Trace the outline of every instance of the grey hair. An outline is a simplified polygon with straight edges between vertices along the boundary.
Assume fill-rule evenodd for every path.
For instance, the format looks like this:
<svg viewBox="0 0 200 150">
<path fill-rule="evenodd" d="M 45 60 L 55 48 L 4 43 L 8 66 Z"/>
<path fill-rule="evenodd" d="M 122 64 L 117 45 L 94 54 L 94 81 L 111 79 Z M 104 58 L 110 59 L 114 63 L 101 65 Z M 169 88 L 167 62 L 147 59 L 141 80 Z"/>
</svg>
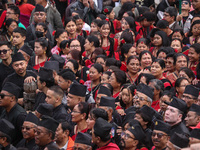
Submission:
<svg viewBox="0 0 200 150">
<path fill-rule="evenodd" d="M 151 98 L 147 96 L 147 101 L 151 103 L 152 105 L 152 99 Z"/>
<path fill-rule="evenodd" d="M 164 90 L 164 85 L 162 81 L 157 79 L 153 79 L 149 81 L 152 83 L 154 83 L 154 85 L 157 91 L 158 89 L 160 92 L 159 96 L 161 97 L 162 94 Z"/>
</svg>

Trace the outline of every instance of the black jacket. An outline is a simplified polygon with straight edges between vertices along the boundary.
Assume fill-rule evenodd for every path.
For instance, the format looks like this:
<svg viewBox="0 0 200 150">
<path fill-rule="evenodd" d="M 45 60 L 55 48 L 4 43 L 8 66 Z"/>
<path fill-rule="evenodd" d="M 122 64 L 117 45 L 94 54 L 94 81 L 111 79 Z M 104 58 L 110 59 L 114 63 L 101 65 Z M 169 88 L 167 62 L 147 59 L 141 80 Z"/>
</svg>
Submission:
<svg viewBox="0 0 200 150">
<path fill-rule="evenodd" d="M 69 113 L 67 113 L 66 109 L 65 109 L 63 104 L 60 104 L 60 105 L 53 109 L 53 116 L 52 116 L 56 121 L 61 122 L 66 121 L 70 121 L 71 118 Z"/>
<path fill-rule="evenodd" d="M 29 141 L 25 140 L 27 139 L 23 139 L 15 146 L 18 148 L 28 148 L 28 150 L 32 150 L 35 145 L 36 147 L 35 140 L 36 139 L 33 139 Z"/>
</svg>

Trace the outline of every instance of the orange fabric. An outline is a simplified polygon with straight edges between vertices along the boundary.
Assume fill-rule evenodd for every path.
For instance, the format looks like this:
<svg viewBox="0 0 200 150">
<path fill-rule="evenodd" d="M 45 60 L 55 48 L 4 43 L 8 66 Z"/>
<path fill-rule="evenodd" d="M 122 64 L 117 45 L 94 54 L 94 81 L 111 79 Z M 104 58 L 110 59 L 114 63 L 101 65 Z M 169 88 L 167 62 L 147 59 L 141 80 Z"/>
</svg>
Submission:
<svg viewBox="0 0 200 150">
<path fill-rule="evenodd" d="M 66 150 L 72 150 L 73 145 L 74 147 L 74 142 L 70 136 L 69 138 L 67 148 Z"/>
</svg>

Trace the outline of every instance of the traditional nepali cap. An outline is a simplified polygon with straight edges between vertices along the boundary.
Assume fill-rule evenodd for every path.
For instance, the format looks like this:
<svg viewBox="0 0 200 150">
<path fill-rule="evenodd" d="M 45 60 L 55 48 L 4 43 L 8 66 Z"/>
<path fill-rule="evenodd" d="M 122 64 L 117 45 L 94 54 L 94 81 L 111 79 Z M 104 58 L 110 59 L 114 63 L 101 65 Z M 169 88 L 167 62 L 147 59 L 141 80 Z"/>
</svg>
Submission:
<svg viewBox="0 0 200 150">
<path fill-rule="evenodd" d="M 133 120 L 134 120 L 135 112 L 131 112 L 127 114 L 126 115 L 123 119 L 122 123 L 122 127 L 123 127 L 128 123 Z"/>
<path fill-rule="evenodd" d="M 125 112 L 126 114 L 134 112 L 137 110 L 134 106 L 131 106 L 125 110 Z"/>
<path fill-rule="evenodd" d="M 167 134 L 171 133 L 170 132 L 170 128 L 171 128 L 169 124 L 165 123 L 165 122 L 160 120 L 156 120 L 154 124 L 154 130 L 157 130 L 165 132 Z"/>
<path fill-rule="evenodd" d="M 13 124 L 7 120 L 5 119 L 1 119 L 0 122 L 0 131 L 8 136 L 9 139 L 10 137 L 10 141 L 11 140 L 13 133 L 15 130 L 15 128 Z"/>
<path fill-rule="evenodd" d="M 76 135 L 75 143 L 86 144 L 84 145 L 92 146 L 91 140 L 92 140 L 91 136 L 90 135 L 86 133 L 78 132 L 77 137 Z"/>
<path fill-rule="evenodd" d="M 189 94 L 195 97 L 196 99 L 199 95 L 199 89 L 195 87 L 192 85 L 187 85 L 184 92 L 185 94 Z"/>
<path fill-rule="evenodd" d="M 143 105 L 141 109 L 140 107 L 140 112 L 144 115 L 148 117 L 150 121 L 152 120 L 155 113 L 154 109 L 150 107 L 146 106 L 148 105 Z"/>
<path fill-rule="evenodd" d="M 172 98 L 174 99 L 170 102 L 169 106 L 175 107 L 176 108 L 183 112 L 186 112 L 187 110 L 187 106 L 186 102 L 182 100 L 175 97 Z"/>
<path fill-rule="evenodd" d="M 196 129 L 198 128 L 194 129 L 193 129 L 190 134 L 190 137 L 192 137 L 200 140 L 200 129 Z"/>
<path fill-rule="evenodd" d="M 98 89 L 98 94 L 104 94 L 108 96 L 112 96 L 111 92 L 108 88 L 104 86 L 100 86 L 99 91 Z"/>
<path fill-rule="evenodd" d="M 39 4 L 38 3 L 35 7 L 35 12 L 45 12 L 45 10 L 43 6 Z"/>
<path fill-rule="evenodd" d="M 53 105 L 45 103 L 41 103 L 41 105 L 40 103 L 36 110 L 38 112 L 42 115 L 50 116 L 50 118 L 53 114 Z"/>
<path fill-rule="evenodd" d="M 101 137 L 99 138 L 103 138 L 110 137 L 110 133 L 112 126 L 113 125 L 109 123 L 105 120 L 101 118 L 98 118 L 95 123 L 94 128 L 93 126 L 95 135 Z"/>
<path fill-rule="evenodd" d="M 192 111 L 200 114 L 200 106 L 196 104 L 192 104 L 189 110 L 190 111 Z"/>
<path fill-rule="evenodd" d="M 41 80 L 47 81 L 51 81 L 54 80 L 53 75 L 53 71 L 50 69 L 46 69 L 48 68 L 41 67 L 39 71 L 39 74 L 37 75 L 39 75 Z"/>
<path fill-rule="evenodd" d="M 34 125 L 38 125 L 39 120 L 37 116 L 36 116 L 31 112 L 29 112 L 29 113 L 26 117 L 24 121 L 30 122 L 36 124 Z"/>
<path fill-rule="evenodd" d="M 59 62 L 57 61 L 46 61 L 44 65 L 44 68 L 51 69 L 52 70 L 56 70 L 54 71 L 59 72 Z"/>
<path fill-rule="evenodd" d="M 69 93 L 73 95 L 84 97 L 85 97 L 87 88 L 86 86 L 81 84 L 74 80 L 72 84 L 71 83 Z"/>
<path fill-rule="evenodd" d="M 40 121 L 38 126 L 41 126 L 53 132 L 55 132 L 59 124 L 57 121 L 52 118 L 48 116 L 42 116 L 42 120 Z"/>
<path fill-rule="evenodd" d="M 74 72 L 69 69 L 67 69 L 69 70 L 59 75 L 63 78 L 63 79 L 73 81 L 77 78 L 76 77 L 74 73 Z"/>
<path fill-rule="evenodd" d="M 157 28 L 164 29 L 168 27 L 169 27 L 169 23 L 165 20 L 159 20 L 156 25 Z"/>
<path fill-rule="evenodd" d="M 18 52 L 17 53 L 13 55 L 12 59 L 12 63 L 18 61 L 20 61 L 25 60 L 25 59 L 22 53 Z"/>
<path fill-rule="evenodd" d="M 170 142 L 176 146 L 180 148 L 184 148 L 188 147 L 189 142 L 189 138 L 183 134 L 180 134 L 175 132 L 170 138 Z"/>
<path fill-rule="evenodd" d="M 154 91 L 153 93 L 153 88 L 152 88 L 149 86 L 145 84 L 141 83 L 137 86 L 137 91 L 142 93 L 149 97 L 149 98 L 153 99 Z"/>
<path fill-rule="evenodd" d="M 130 127 L 128 130 L 129 131 L 134 135 L 136 140 L 143 140 L 141 139 L 145 138 L 146 135 L 145 134 L 141 126 L 136 124 L 136 125 Z"/>
<path fill-rule="evenodd" d="M 112 107 L 114 111 L 115 109 L 115 98 L 111 97 L 102 96 L 100 100 L 100 102 L 99 106 L 103 106 Z"/>
<path fill-rule="evenodd" d="M 27 55 L 32 56 L 33 52 L 32 48 L 26 44 L 25 44 L 19 49 L 21 50 L 27 54 Z"/>
<path fill-rule="evenodd" d="M 21 89 L 20 87 L 19 87 L 15 84 L 10 82 L 6 82 L 2 89 L 3 90 L 8 92 L 14 95 L 16 98 L 17 99 L 20 93 Z"/>
<path fill-rule="evenodd" d="M 58 61 L 59 63 L 59 68 L 62 69 L 65 63 L 65 59 L 62 57 L 56 54 L 53 54 L 50 59 L 50 61 Z"/>
</svg>

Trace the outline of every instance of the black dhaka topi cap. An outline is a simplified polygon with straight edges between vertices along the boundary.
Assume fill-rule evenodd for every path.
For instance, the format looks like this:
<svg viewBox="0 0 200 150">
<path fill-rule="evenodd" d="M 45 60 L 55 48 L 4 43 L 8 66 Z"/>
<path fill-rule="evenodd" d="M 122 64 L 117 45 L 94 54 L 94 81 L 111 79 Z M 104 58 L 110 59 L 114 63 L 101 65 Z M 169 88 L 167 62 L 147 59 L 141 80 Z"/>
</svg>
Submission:
<svg viewBox="0 0 200 150">
<path fill-rule="evenodd" d="M 196 129 L 198 128 L 194 129 L 193 129 L 190 134 L 190 137 L 192 137 L 200 140 L 200 129 Z"/>
<path fill-rule="evenodd" d="M 82 97 L 85 97 L 87 88 L 86 86 L 81 84 L 74 80 L 72 84 L 71 83 L 69 92 L 70 94 Z"/>
<path fill-rule="evenodd" d="M 13 133 L 15 130 L 15 128 L 13 124 L 7 120 L 5 119 L 1 119 L 0 122 L 0 131 L 8 136 L 9 139 L 10 137 L 10 141 L 11 140 Z"/>
<path fill-rule="evenodd" d="M 140 111 L 143 115 L 147 116 L 149 121 L 152 121 L 153 117 L 155 113 L 155 110 L 154 112 L 153 108 L 146 106 L 148 105 L 143 105 L 141 109 L 140 107 Z"/>
<path fill-rule="evenodd" d="M 100 100 L 100 102 L 99 106 L 103 106 L 112 107 L 115 111 L 115 98 L 111 97 L 102 96 Z"/>
<path fill-rule="evenodd" d="M 35 12 L 45 12 L 45 10 L 43 6 L 39 4 L 38 3 L 35 7 Z"/>
<path fill-rule="evenodd" d="M 180 134 L 175 132 L 170 138 L 170 142 L 176 146 L 180 148 L 184 148 L 188 147 L 189 142 L 189 138 L 183 134 Z"/>
<path fill-rule="evenodd" d="M 86 133 L 78 132 L 77 137 L 76 135 L 75 143 L 86 144 L 84 145 L 92 146 L 91 140 L 92 140 L 91 136 L 90 135 Z"/>
<path fill-rule="evenodd" d="M 196 104 L 192 104 L 189 110 L 190 111 L 192 111 L 200 114 L 200 106 Z"/>
<path fill-rule="evenodd" d="M 34 125 L 38 125 L 39 120 L 37 116 L 36 116 L 31 112 L 29 112 L 24 121 L 30 122 L 36 124 Z"/>
<path fill-rule="evenodd" d="M 44 65 L 44 68 L 51 69 L 52 70 L 56 70 L 54 71 L 59 72 L 59 62 L 57 61 L 46 61 Z"/>
<path fill-rule="evenodd" d="M 198 98 L 199 94 L 199 89 L 195 87 L 192 85 L 187 85 L 185 88 L 185 89 L 184 93 L 187 94 L 194 96 L 196 98 Z"/>
<path fill-rule="evenodd" d="M 156 27 L 160 29 L 164 29 L 168 27 L 169 27 L 169 23 L 165 20 L 159 20 L 156 25 Z"/>
<path fill-rule="evenodd" d="M 141 83 L 137 86 L 137 91 L 142 93 L 149 97 L 149 98 L 153 99 L 154 91 L 153 93 L 153 88 L 152 88 L 149 86 L 145 84 Z"/>
<path fill-rule="evenodd" d="M 52 118 L 48 116 L 43 116 L 41 121 L 40 121 L 38 126 L 41 126 L 53 132 L 55 132 L 59 124 L 57 121 Z"/>
<path fill-rule="evenodd" d="M 186 105 L 185 101 L 182 100 L 175 97 L 172 98 L 174 99 L 170 102 L 169 106 L 170 106 L 174 107 L 183 112 L 186 112 L 187 110 L 187 103 Z"/>
<path fill-rule="evenodd" d="M 170 132 L 170 128 L 171 128 L 169 124 L 165 123 L 165 122 L 160 120 L 156 120 L 154 124 L 154 130 L 157 130 L 165 132 L 167 134 L 171 133 Z"/>
<path fill-rule="evenodd" d="M 48 68 L 41 67 L 39 71 L 39 74 L 38 74 L 41 80 L 47 81 L 51 81 L 54 80 L 53 75 L 53 71 L 50 69 L 46 69 Z"/>
<path fill-rule="evenodd" d="M 27 55 L 32 56 L 33 51 L 31 47 L 26 44 L 25 44 L 18 50 L 21 50 L 27 54 Z"/>
<path fill-rule="evenodd" d="M 22 53 L 18 52 L 17 53 L 13 55 L 12 59 L 12 63 L 16 62 L 17 61 L 21 61 L 25 60 L 25 59 Z"/>
<path fill-rule="evenodd" d="M 50 116 L 50 118 L 53 114 L 53 105 L 45 103 L 41 103 L 41 105 L 40 103 L 36 110 L 38 112 L 43 115 Z"/>
<path fill-rule="evenodd" d="M 112 96 L 111 92 L 108 88 L 104 86 L 100 86 L 99 91 L 98 89 L 98 94 L 104 94 L 108 96 Z"/>
<path fill-rule="evenodd" d="M 13 83 L 11 82 L 6 82 L 2 89 L 3 90 L 8 92 L 14 95 L 16 98 L 17 99 L 20 93 L 21 90 L 22 89 Z"/>
<path fill-rule="evenodd" d="M 130 127 L 128 130 L 129 131 L 134 135 L 136 140 L 143 140 L 141 139 L 145 138 L 145 134 L 141 126 L 137 124 L 135 124 L 135 125 Z"/>
<path fill-rule="evenodd" d="M 50 59 L 50 61 L 58 61 L 59 63 L 59 68 L 62 69 L 65 63 L 65 59 L 62 57 L 56 54 L 53 54 Z"/>
</svg>

